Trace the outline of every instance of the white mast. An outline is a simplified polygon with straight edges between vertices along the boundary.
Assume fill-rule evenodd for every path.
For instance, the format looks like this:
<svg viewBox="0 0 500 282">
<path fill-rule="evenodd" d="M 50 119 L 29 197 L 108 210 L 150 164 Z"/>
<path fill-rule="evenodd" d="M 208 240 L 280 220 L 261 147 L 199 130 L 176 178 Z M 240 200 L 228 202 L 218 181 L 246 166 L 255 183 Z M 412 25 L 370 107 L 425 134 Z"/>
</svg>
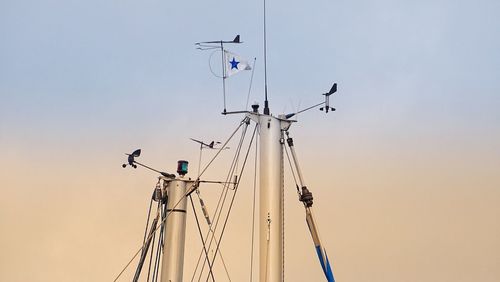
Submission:
<svg viewBox="0 0 500 282">
<path fill-rule="evenodd" d="M 259 281 L 264 282 L 279 282 L 283 281 L 283 190 L 284 185 L 283 164 L 283 131 L 289 127 L 291 122 L 284 119 L 274 117 L 270 115 L 248 114 L 252 119 L 259 124 L 260 172 L 260 192 L 259 233 Z"/>
</svg>

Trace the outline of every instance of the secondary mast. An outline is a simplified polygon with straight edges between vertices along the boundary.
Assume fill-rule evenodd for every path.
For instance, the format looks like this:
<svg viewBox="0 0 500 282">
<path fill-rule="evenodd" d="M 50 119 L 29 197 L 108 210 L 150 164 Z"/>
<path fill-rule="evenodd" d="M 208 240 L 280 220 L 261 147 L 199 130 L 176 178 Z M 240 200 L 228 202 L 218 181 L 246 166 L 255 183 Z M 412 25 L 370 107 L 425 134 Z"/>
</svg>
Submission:
<svg viewBox="0 0 500 282">
<path fill-rule="evenodd" d="M 187 172 L 187 161 L 179 161 L 178 168 L 179 177 L 166 182 L 165 189 L 168 198 L 166 206 L 165 212 L 170 214 L 166 219 L 165 225 L 164 245 L 161 272 L 161 282 L 178 281 L 183 281 L 184 252 L 185 246 L 186 223 L 187 207 L 187 199 L 186 195 L 193 186 L 195 181 L 189 179 L 185 179 L 184 176 Z"/>
</svg>

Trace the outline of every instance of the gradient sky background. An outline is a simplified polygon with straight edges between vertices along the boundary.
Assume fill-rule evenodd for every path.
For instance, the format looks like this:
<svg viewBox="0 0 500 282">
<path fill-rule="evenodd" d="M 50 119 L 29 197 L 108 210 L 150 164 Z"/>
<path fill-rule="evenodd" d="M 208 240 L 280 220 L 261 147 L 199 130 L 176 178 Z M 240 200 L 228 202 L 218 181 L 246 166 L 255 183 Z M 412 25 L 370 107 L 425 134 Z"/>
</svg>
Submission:
<svg viewBox="0 0 500 282">
<path fill-rule="evenodd" d="M 337 112 L 327 115 L 316 110 L 301 114 L 292 129 L 304 173 L 316 200 L 316 217 L 338 281 L 500 281 L 500 1 L 474 1 L 294 1 L 268 1 L 268 68 L 271 111 L 276 114 L 317 103 L 334 80 L 339 83 L 339 93 L 332 99 Z M 172 172 L 178 159 L 189 159 L 193 173 L 197 166 L 198 148 L 188 137 L 223 140 L 235 128 L 240 116 L 221 117 L 222 102 L 220 81 L 210 74 L 207 64 L 209 53 L 195 50 L 194 41 L 230 39 L 239 33 L 245 43 L 231 50 L 248 58 L 257 58 L 251 101 L 263 101 L 262 3 L 258 1 L 46 1 L 0 1 L 0 143 L 2 159 L 0 163 L 0 281 L 112 281 L 140 245 L 151 190 L 156 182 L 155 175 L 143 170 L 121 169 L 125 152 L 142 147 L 141 160 Z M 324 281 L 292 182 L 286 181 L 286 281 Z M 242 186 L 222 249 L 234 281 L 248 280 L 252 187 Z M 236 110 L 244 108 L 250 72 L 233 77 L 228 83 L 228 109 Z M 198 235 L 190 215 L 186 261 L 186 277 L 190 277 L 199 248 Z M 214 210 L 219 187 L 202 187 L 209 209 Z M 223 158 L 208 176 L 219 177 L 226 168 Z M 129 281 L 135 264 L 121 281 Z M 221 282 L 225 279 L 219 267 L 215 269 Z"/>
</svg>

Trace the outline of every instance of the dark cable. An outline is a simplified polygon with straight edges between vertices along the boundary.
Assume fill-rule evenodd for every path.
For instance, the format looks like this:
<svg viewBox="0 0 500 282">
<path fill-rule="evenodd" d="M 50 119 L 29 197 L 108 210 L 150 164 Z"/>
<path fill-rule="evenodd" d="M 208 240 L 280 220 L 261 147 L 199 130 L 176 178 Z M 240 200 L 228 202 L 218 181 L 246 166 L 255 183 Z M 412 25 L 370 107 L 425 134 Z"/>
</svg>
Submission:
<svg viewBox="0 0 500 282">
<path fill-rule="evenodd" d="M 157 281 L 159 273 L 160 262 L 161 256 L 161 250 L 163 249 L 163 245 L 164 225 L 164 221 L 166 218 L 165 209 L 167 204 L 163 204 L 161 207 L 162 222 L 159 235 L 157 249 L 153 274 L 153 282 Z"/>
<path fill-rule="evenodd" d="M 239 184 L 241 180 L 241 177 L 244 171 L 244 170 L 248 157 L 255 135 L 258 124 L 256 124 L 251 138 L 250 143 L 243 162 L 242 167 L 240 171 L 240 177 L 236 185 L 235 191 L 233 194 L 228 210 L 222 230 L 219 238 L 219 242 L 217 244 L 214 256 L 213 262 L 215 262 L 217 253 L 219 249 L 221 241 L 225 231 L 231 210 L 233 206 L 237 190 L 238 190 Z M 207 280 L 208 282 L 208 278 L 207 276 Z"/>
<path fill-rule="evenodd" d="M 226 141 L 216 154 L 211 160 L 205 167 L 201 173 L 199 174 L 198 179 L 204 173 L 225 147 L 236 133 L 243 124 L 246 124 L 246 122 L 248 118 L 246 116 L 239 125 Z M 136 252 L 132 257 L 125 265 L 115 278 L 113 281 L 116 282 L 130 265 L 138 254 L 141 252 L 144 247 L 144 243 Z M 193 185 L 188 190 L 186 194 L 175 204 L 173 208 L 177 207 L 180 203 L 188 194 L 192 192 Z M 159 226 L 156 227 L 155 231 L 162 227 L 171 212 L 168 212 L 165 217 L 162 221 Z"/>
<path fill-rule="evenodd" d="M 151 272 L 152 260 L 155 247 L 155 233 L 157 232 L 154 232 L 152 239 L 152 247 L 151 249 L 149 263 L 148 267 L 148 271 L 147 280 L 145 281 L 149 281 L 150 276 Z"/>
<path fill-rule="evenodd" d="M 153 199 L 155 191 L 153 191 L 153 194 L 150 200 L 150 203 L 148 213 L 146 224 L 145 231 L 144 233 L 143 244 L 146 242 L 147 230 L 148 230 L 150 217 L 152 207 Z"/>
<path fill-rule="evenodd" d="M 204 253 L 205 251 L 206 258 L 208 262 L 209 266 L 209 271 L 211 278 L 212 276 L 213 281 L 215 281 L 215 279 L 213 275 L 213 270 L 212 265 L 210 262 L 207 250 L 205 244 L 205 240 L 204 242 L 203 236 L 199 222 L 194 204 L 191 195 L 189 195 L 190 200 L 197 225 L 199 233 L 203 247 Z"/>
<path fill-rule="evenodd" d="M 208 247 L 210 249 L 214 239 L 215 239 L 215 231 L 217 228 L 222 212 L 222 207 L 224 206 L 229 188 L 228 180 L 233 176 L 237 161 L 239 157 L 244 139 L 245 138 L 248 126 L 245 122 L 245 126 L 244 128 L 234 157 L 229 171 L 226 177 L 225 185 L 218 202 L 216 210 L 214 214 L 214 219 L 217 214 L 217 220 L 216 218 L 215 222 L 215 226 L 213 230 L 213 234 L 210 240 Z M 202 265 L 201 271 L 198 280 L 200 280 L 205 266 L 206 260 L 205 260 Z M 220 206 L 220 211 L 218 209 Z"/>
</svg>

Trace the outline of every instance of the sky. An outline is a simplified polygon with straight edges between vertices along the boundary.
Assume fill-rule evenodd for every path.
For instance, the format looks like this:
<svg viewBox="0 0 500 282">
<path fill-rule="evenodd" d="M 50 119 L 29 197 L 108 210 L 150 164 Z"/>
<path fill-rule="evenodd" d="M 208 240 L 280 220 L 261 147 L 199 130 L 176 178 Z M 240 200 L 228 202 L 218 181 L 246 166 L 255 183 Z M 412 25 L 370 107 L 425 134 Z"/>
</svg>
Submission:
<svg viewBox="0 0 500 282">
<path fill-rule="evenodd" d="M 317 109 L 300 114 L 291 129 L 304 175 L 315 198 L 315 214 L 337 281 L 500 281 L 500 110 L 500 1 L 358 1 L 291 1 L 267 1 L 268 84 L 271 113 L 288 113 L 322 101 L 322 95 L 337 81 L 339 90 L 330 100 L 337 111 L 326 115 Z M 208 51 L 195 50 L 195 41 L 230 40 L 238 33 L 244 43 L 229 49 L 255 63 L 249 102 L 263 103 L 264 76 L 261 1 L 110 1 L 28 1 L 0 0 L 0 145 L 2 152 L 0 167 L 0 281 L 112 281 L 141 245 L 150 194 L 156 183 L 156 175 L 143 169 L 121 169 L 125 153 L 141 147 L 141 161 L 173 173 L 177 160 L 188 159 L 192 173 L 197 170 L 199 147 L 188 138 L 223 141 L 235 129 L 242 116 L 221 116 L 223 106 L 221 81 L 210 73 L 209 64 L 220 67 Z M 285 281 L 324 281 L 290 174 L 285 172 Z M 249 280 L 252 191 L 250 169 L 238 195 L 222 247 L 233 281 Z M 228 79 L 227 110 L 244 110 L 252 72 L 243 72 Z M 194 219 L 188 215 L 185 277 L 191 277 L 200 246 Z M 220 187 L 210 186 L 200 188 L 209 209 L 214 211 Z M 222 178 L 231 154 L 228 149 L 206 177 Z M 119 281 L 132 280 L 135 262 Z M 218 282 L 227 279 L 218 264 L 215 270 Z M 206 151 L 202 157 L 205 163 L 214 153 Z"/>
</svg>

